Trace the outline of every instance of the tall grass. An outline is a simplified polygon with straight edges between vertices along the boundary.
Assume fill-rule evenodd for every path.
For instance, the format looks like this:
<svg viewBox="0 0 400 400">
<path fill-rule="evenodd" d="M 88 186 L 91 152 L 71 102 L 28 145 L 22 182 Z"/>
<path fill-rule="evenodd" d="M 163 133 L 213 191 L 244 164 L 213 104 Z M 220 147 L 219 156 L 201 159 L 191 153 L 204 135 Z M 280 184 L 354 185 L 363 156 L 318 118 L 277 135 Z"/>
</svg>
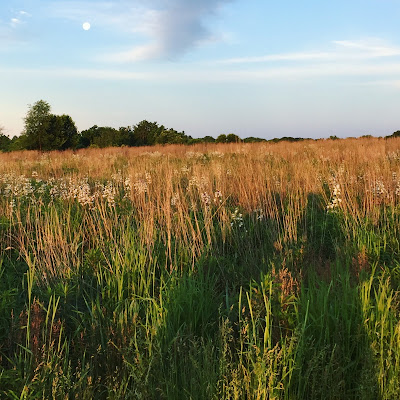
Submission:
<svg viewBox="0 0 400 400">
<path fill-rule="evenodd" d="M 216 399 L 398 399 L 400 394 L 400 250 L 399 246 L 400 140 L 370 139 L 291 143 L 210 145 L 96 149 L 39 154 L 35 152 L 0 154 L 0 397 L 19 399 L 49 398 Z"/>
</svg>

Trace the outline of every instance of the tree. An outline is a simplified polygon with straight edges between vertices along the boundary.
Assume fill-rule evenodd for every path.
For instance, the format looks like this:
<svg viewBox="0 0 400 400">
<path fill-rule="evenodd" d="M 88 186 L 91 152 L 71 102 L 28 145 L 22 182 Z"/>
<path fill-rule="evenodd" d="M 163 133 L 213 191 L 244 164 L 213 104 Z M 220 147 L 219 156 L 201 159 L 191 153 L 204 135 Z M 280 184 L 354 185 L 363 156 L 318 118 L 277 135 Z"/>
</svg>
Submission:
<svg viewBox="0 0 400 400">
<path fill-rule="evenodd" d="M 24 119 L 25 124 L 25 128 L 23 134 L 25 140 L 26 148 L 30 150 L 44 150 L 49 146 L 47 135 L 51 116 L 50 112 L 51 108 L 48 102 L 40 100 L 30 106 L 26 116 Z"/>
<path fill-rule="evenodd" d="M 386 139 L 389 138 L 395 138 L 400 137 L 400 132 L 399 130 L 395 132 L 391 135 L 389 135 L 385 137 Z"/>
<path fill-rule="evenodd" d="M 226 142 L 229 143 L 237 143 L 241 141 L 240 137 L 232 133 L 231 133 L 226 136 Z"/>
<path fill-rule="evenodd" d="M 151 145 L 155 144 L 156 139 L 160 134 L 165 129 L 164 126 L 159 127 L 156 122 L 151 122 L 144 120 L 135 125 L 133 129 L 133 133 L 134 141 L 136 146 L 142 146 Z"/>
<path fill-rule="evenodd" d="M 77 129 L 74 122 L 70 116 L 64 114 L 60 116 L 56 115 L 50 113 L 51 109 L 49 103 L 43 100 L 39 100 L 34 105 L 30 106 L 25 119 L 25 128 L 23 133 L 17 144 L 23 148 L 30 150 L 50 151 L 53 150 L 65 150 L 69 148 L 76 148 L 79 138 Z"/>
<path fill-rule="evenodd" d="M 187 143 L 189 138 L 186 136 L 184 132 L 179 132 L 171 128 L 172 129 L 163 129 L 157 136 L 155 140 L 155 143 L 160 144 L 182 144 Z"/>
<path fill-rule="evenodd" d="M 208 135 L 200 139 L 201 142 L 208 143 L 215 143 L 215 141 L 214 137 Z"/>
<path fill-rule="evenodd" d="M 26 138 L 22 135 L 20 136 L 14 136 L 11 140 L 8 148 L 10 152 L 11 151 L 17 151 L 26 150 L 25 139 Z"/>
<path fill-rule="evenodd" d="M 0 127 L 0 151 L 9 151 L 9 147 L 11 142 L 11 139 L 7 136 L 4 133 L 4 129 L 1 125 Z"/>
<path fill-rule="evenodd" d="M 218 143 L 226 143 L 227 137 L 225 134 L 220 134 L 217 138 L 215 142 Z"/>
<path fill-rule="evenodd" d="M 118 146 L 134 146 L 135 144 L 132 128 L 129 126 L 125 127 L 120 127 L 118 131 Z"/>
<path fill-rule="evenodd" d="M 121 131 L 115 129 L 111 127 L 100 127 L 96 125 L 86 130 L 81 132 L 80 138 L 80 142 L 79 147 L 83 148 L 91 146 L 102 148 L 108 147 L 117 146 L 121 145 L 120 141 Z"/>
<path fill-rule="evenodd" d="M 248 137 L 243 140 L 243 142 L 247 143 L 251 143 L 266 142 L 266 139 L 262 138 L 254 137 L 250 136 L 252 137 Z"/>
<path fill-rule="evenodd" d="M 51 114 L 46 135 L 46 140 L 47 148 L 44 150 L 65 150 L 71 148 L 76 148 L 78 143 L 78 132 L 75 124 L 71 117 L 64 114 L 60 116 Z"/>
</svg>

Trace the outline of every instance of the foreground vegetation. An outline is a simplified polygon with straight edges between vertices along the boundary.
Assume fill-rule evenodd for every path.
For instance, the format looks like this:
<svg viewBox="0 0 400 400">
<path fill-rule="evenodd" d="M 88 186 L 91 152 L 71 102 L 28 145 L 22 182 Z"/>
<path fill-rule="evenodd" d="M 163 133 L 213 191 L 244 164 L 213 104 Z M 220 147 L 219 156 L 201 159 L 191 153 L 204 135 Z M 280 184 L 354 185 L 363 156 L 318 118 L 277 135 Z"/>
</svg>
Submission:
<svg viewBox="0 0 400 400">
<path fill-rule="evenodd" d="M 19 152 L 0 154 L 0 397 L 14 399 L 113 399 L 398 399 L 400 395 L 400 139 L 363 139 L 289 143 L 238 144 L 96 149 L 57 153 Z"/>
</svg>

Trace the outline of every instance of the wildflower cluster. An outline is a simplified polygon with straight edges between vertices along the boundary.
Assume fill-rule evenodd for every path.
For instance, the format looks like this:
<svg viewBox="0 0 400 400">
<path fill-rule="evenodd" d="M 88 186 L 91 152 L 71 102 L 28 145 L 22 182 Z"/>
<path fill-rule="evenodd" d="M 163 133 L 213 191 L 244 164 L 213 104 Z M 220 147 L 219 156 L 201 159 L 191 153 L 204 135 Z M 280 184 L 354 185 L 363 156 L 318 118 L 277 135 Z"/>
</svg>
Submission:
<svg viewBox="0 0 400 400">
<path fill-rule="evenodd" d="M 217 204 L 221 204 L 222 202 L 222 198 L 223 196 L 221 191 L 220 190 L 216 190 L 214 194 L 214 203 Z"/>
<path fill-rule="evenodd" d="M 231 215 L 231 225 L 232 227 L 236 226 L 240 228 L 242 228 L 244 225 L 243 214 L 238 211 L 240 210 L 236 207 L 234 211 Z"/>
<path fill-rule="evenodd" d="M 400 196 L 400 181 L 398 182 L 397 183 L 395 190 L 395 194 L 396 196 Z"/>
<path fill-rule="evenodd" d="M 209 182 L 205 176 L 200 176 L 193 175 L 189 180 L 188 190 L 190 190 L 192 188 L 196 188 L 200 190 L 201 191 L 205 191 L 205 190 L 207 187 Z"/>
<path fill-rule="evenodd" d="M 180 200 L 179 198 L 179 194 L 178 193 L 174 193 L 171 198 L 171 206 L 175 207 L 176 206 L 177 206 Z"/>
<path fill-rule="evenodd" d="M 391 152 L 388 152 L 386 155 L 387 158 L 389 162 L 395 162 L 400 161 L 400 151 L 395 151 Z"/>
<path fill-rule="evenodd" d="M 18 176 L 11 174 L 5 174 L 0 177 L 0 182 L 2 182 L 3 186 L 0 190 L 0 194 L 6 197 L 22 197 L 29 198 L 34 193 L 35 189 L 30 178 L 28 178 L 23 175 Z"/>
<path fill-rule="evenodd" d="M 97 198 L 103 198 L 110 206 L 114 206 L 117 193 L 116 183 L 112 180 L 103 183 L 97 182 L 91 185 L 87 177 L 78 179 L 73 177 L 56 179 L 51 177 L 46 181 L 38 178 L 38 174 L 34 171 L 32 174 L 35 178 L 28 178 L 23 175 L 19 176 L 8 174 L 0 176 L 0 195 L 9 200 L 11 209 L 15 208 L 15 200 L 32 202 L 34 204 L 42 202 L 52 202 L 57 200 L 68 201 L 75 200 L 83 206 L 93 206 Z"/>
<path fill-rule="evenodd" d="M 384 197 L 388 193 L 386 188 L 382 180 L 376 180 L 376 182 L 372 185 L 372 189 L 371 190 L 374 196 L 380 198 Z"/>
<path fill-rule="evenodd" d="M 222 158 L 224 157 L 224 153 L 222 153 L 219 151 L 212 151 L 208 153 L 209 156 L 217 158 Z"/>
<path fill-rule="evenodd" d="M 330 202 L 327 206 L 327 209 L 328 211 L 337 209 L 342 201 L 341 196 L 341 188 L 339 184 L 334 180 L 334 182 L 332 190 L 332 197 Z"/>
<path fill-rule="evenodd" d="M 148 186 L 147 182 L 142 180 L 137 180 L 139 181 L 134 182 L 133 186 L 136 194 L 143 194 L 148 192 Z"/>
<path fill-rule="evenodd" d="M 196 152 L 190 151 L 188 152 L 186 152 L 186 158 L 190 159 L 199 160 L 204 159 L 204 154 L 200 152 Z"/>
<path fill-rule="evenodd" d="M 206 207 L 210 207 L 211 203 L 211 196 L 206 192 L 202 192 L 201 194 L 201 198 L 202 202 Z"/>
</svg>

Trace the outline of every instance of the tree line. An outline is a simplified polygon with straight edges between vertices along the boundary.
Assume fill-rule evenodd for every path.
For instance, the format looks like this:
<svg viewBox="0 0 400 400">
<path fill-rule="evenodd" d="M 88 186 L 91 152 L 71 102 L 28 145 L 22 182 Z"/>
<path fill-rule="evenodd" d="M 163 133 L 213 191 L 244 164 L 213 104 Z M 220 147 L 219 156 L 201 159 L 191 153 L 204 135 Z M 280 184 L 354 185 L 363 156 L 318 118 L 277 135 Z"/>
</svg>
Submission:
<svg viewBox="0 0 400 400">
<path fill-rule="evenodd" d="M 40 100 L 30 106 L 24 120 L 24 130 L 20 136 L 15 136 L 11 139 L 2 132 L 4 131 L 0 126 L 0 151 L 33 150 L 45 151 L 88 148 L 99 148 L 125 146 L 150 146 L 160 144 L 228 143 L 243 142 L 267 142 L 266 138 L 248 137 L 242 140 L 237 134 L 222 134 L 215 138 L 211 136 L 206 136 L 202 138 L 194 138 L 184 132 L 179 132 L 174 129 L 166 127 L 157 123 L 144 120 L 133 126 L 122 127 L 118 129 L 95 125 L 79 133 L 74 121 L 68 114 L 56 115 L 51 113 L 51 106 L 45 100 Z M 267 140 L 271 142 L 287 141 L 292 142 L 306 140 L 305 138 L 284 137 Z M 397 131 L 385 138 L 400 137 L 400 131 Z M 331 136 L 330 139 L 340 139 L 335 136 Z"/>
<path fill-rule="evenodd" d="M 95 125 L 79 133 L 74 122 L 70 115 L 56 115 L 51 113 L 51 105 L 42 99 L 30 106 L 24 120 L 24 130 L 20 136 L 15 136 L 11 139 L 0 130 L 0 151 L 35 150 L 44 151 L 89 148 L 102 148 L 116 146 L 150 146 L 158 144 L 190 144 L 202 142 L 231 143 L 242 141 L 240 137 L 232 133 L 219 135 L 216 139 L 211 136 L 206 136 L 202 138 L 192 138 L 183 131 L 179 132 L 174 129 L 166 127 L 157 123 L 144 120 L 133 126 L 122 127 L 118 129 Z M 248 138 L 243 141 L 262 141 L 264 139 Z"/>
</svg>

